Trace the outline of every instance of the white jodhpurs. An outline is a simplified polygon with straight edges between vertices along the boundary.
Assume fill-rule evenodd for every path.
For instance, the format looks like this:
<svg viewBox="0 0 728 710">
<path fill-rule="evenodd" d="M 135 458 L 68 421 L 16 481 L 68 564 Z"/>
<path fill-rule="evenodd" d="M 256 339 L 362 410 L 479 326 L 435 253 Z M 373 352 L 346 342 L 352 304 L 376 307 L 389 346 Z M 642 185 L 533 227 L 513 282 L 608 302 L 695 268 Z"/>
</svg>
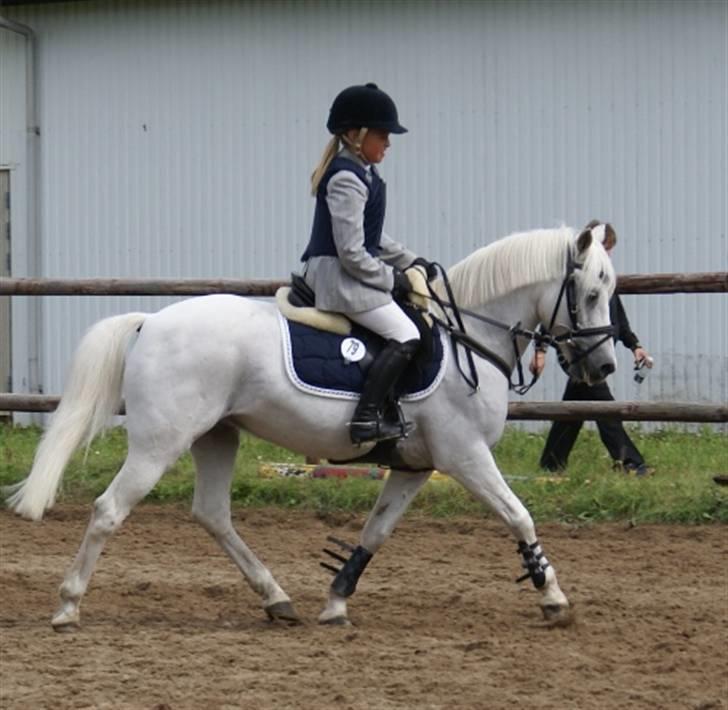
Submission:
<svg viewBox="0 0 728 710">
<path fill-rule="evenodd" d="M 387 340 L 394 340 L 401 343 L 420 339 L 419 331 L 412 321 L 394 301 L 364 312 L 346 315 L 354 322 L 376 333 Z"/>
</svg>

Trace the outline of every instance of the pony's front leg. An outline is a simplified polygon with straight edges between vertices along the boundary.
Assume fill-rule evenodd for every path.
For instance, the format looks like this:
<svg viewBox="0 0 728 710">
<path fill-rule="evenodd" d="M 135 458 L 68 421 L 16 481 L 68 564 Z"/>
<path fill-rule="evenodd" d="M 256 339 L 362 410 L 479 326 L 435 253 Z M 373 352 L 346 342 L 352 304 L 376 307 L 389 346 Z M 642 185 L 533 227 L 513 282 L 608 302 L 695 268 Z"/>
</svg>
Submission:
<svg viewBox="0 0 728 710">
<path fill-rule="evenodd" d="M 391 534 L 400 519 L 417 493 L 430 477 L 431 471 L 413 473 L 392 470 L 385 482 L 376 504 L 369 515 L 360 537 L 360 544 L 352 552 L 349 558 L 335 577 L 330 588 L 328 602 L 319 616 L 319 624 L 349 625 L 347 600 L 354 592 L 359 578 L 370 560 Z"/>
<path fill-rule="evenodd" d="M 447 472 L 478 499 L 490 507 L 506 524 L 518 542 L 518 552 L 522 555 L 525 573 L 518 581 L 530 578 L 534 585 L 542 594 L 540 605 L 544 617 L 551 621 L 567 621 L 569 617 L 569 602 L 559 586 L 555 570 L 546 557 L 537 538 L 534 524 L 531 515 L 504 480 L 488 447 L 483 442 L 466 451 L 461 450 L 455 460 L 451 462 Z"/>
</svg>

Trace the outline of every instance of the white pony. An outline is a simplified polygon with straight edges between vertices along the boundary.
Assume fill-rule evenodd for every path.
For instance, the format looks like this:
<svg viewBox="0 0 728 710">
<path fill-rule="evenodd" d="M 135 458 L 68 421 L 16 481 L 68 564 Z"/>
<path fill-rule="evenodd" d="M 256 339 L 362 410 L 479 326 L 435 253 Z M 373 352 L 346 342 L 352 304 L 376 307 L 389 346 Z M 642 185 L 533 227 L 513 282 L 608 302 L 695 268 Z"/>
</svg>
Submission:
<svg viewBox="0 0 728 710">
<path fill-rule="evenodd" d="M 95 503 L 86 534 L 60 589 L 61 604 L 51 623 L 56 630 L 70 630 L 80 624 L 80 603 L 105 542 L 183 452 L 191 449 L 198 471 L 191 513 L 222 547 L 260 597 L 270 619 L 293 623 L 299 620 L 288 595 L 231 526 L 230 488 L 241 429 L 306 456 L 334 460 L 355 459 L 367 451 L 350 443 L 347 424 L 356 402 L 303 393 L 291 383 L 283 363 L 280 317 L 275 304 L 228 295 L 215 295 L 180 301 L 154 314 L 130 313 L 101 320 L 89 329 L 75 352 L 61 402 L 39 446 L 30 475 L 11 489 L 7 504 L 23 517 L 38 521 L 54 502 L 65 466 L 75 449 L 93 439 L 125 401 L 128 455 L 119 473 Z M 414 433 L 394 444 L 389 461 L 396 462 L 363 529 L 357 548 L 340 543 L 350 554 L 335 578 L 318 621 L 322 623 L 348 623 L 347 601 L 369 559 L 382 546 L 434 468 L 448 474 L 493 511 L 506 525 L 518 543 L 526 575 L 542 593 L 540 604 L 546 618 L 567 617 L 569 604 L 558 584 L 556 574 L 541 550 L 530 514 L 504 481 L 490 450 L 505 429 L 509 387 L 502 363 L 511 371 L 528 339 L 480 320 L 477 315 L 532 331 L 540 324 L 550 330 L 577 377 L 595 383 L 614 371 L 616 364 L 607 304 L 616 283 L 611 261 L 590 228 L 579 233 L 566 227 L 514 234 L 475 252 L 448 271 L 456 301 L 470 313 L 463 316 L 469 336 L 495 357 L 474 361 L 480 386 L 474 393 L 455 365 L 452 342 L 447 342 L 447 370 L 435 391 L 421 400 L 402 403 L 407 419 L 417 424 Z"/>
</svg>

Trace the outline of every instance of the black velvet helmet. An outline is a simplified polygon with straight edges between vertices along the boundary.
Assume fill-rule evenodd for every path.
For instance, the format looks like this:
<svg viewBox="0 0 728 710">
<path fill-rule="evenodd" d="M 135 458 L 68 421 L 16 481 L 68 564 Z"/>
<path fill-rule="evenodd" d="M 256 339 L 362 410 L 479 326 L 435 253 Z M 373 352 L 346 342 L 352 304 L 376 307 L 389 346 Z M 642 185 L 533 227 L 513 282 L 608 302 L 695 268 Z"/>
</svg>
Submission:
<svg viewBox="0 0 728 710">
<path fill-rule="evenodd" d="M 399 124 L 397 109 L 392 99 L 374 83 L 348 87 L 338 94 L 331 107 L 327 127 L 332 134 L 340 134 L 352 128 L 359 128 L 363 127 L 383 130 L 397 134 L 406 133 L 407 129 Z"/>
</svg>

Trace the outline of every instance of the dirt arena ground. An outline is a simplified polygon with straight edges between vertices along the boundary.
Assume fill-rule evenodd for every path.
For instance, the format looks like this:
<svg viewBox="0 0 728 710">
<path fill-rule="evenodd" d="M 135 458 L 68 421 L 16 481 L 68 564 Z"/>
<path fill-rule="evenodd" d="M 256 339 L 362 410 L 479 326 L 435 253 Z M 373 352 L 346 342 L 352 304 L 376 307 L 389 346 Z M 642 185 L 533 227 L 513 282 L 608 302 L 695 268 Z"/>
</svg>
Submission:
<svg viewBox="0 0 728 710">
<path fill-rule="evenodd" d="M 107 546 L 83 604 L 82 629 L 74 634 L 55 634 L 48 623 L 57 603 L 57 587 L 77 548 L 90 511 L 61 505 L 40 524 L 27 523 L 3 511 L 0 518 L 0 708 L 26 710 L 75 708 L 172 710 L 213 709 L 430 708 L 677 709 L 706 710 L 728 708 L 728 530 L 723 526 L 542 525 L 539 535 L 575 608 L 575 622 L 567 628 L 549 628 L 541 621 L 537 594 L 530 586 L 513 584 L 520 568 L 514 544 L 496 522 L 477 518 L 438 522 L 415 517 L 405 520 L 370 565 L 350 603 L 351 627 L 329 628 L 315 624 L 330 578 L 317 562 L 328 533 L 356 542 L 363 518 L 278 511 L 237 511 L 236 526 L 287 590 L 307 624 L 291 629 L 268 623 L 256 597 L 223 554 L 184 509 L 141 505 Z"/>
</svg>

